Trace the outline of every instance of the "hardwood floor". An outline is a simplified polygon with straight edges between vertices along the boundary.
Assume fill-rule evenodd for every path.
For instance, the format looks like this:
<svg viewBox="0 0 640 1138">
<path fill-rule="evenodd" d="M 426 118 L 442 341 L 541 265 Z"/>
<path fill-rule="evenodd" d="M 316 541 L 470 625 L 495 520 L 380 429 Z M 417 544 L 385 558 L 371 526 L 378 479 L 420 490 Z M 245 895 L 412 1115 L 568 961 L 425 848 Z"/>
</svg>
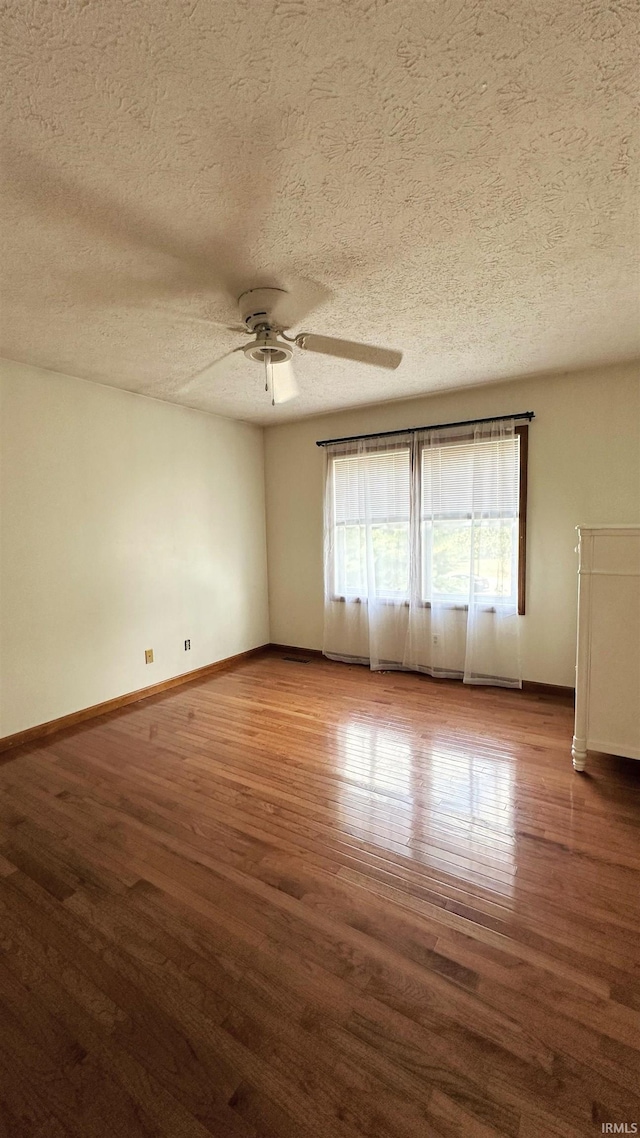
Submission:
<svg viewBox="0 0 640 1138">
<path fill-rule="evenodd" d="M 603 1122 L 640 1124 L 640 762 L 593 756 L 587 777 L 574 774 L 571 763 L 572 708 L 551 698 L 461 685 L 313 660 L 303 665 L 273 654 L 5 755 L 0 778 L 0 1136 L 41 1138 L 147 1136 L 245 1138 L 415 1138 L 422 1135 L 536 1138 L 601 1134 Z"/>
</svg>

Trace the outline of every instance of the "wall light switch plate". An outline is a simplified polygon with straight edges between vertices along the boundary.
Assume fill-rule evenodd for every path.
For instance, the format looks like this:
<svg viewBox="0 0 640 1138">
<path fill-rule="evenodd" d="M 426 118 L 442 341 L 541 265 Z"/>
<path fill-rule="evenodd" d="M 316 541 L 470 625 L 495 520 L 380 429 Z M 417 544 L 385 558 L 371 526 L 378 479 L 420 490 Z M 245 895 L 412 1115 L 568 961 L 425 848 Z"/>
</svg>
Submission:
<svg viewBox="0 0 640 1138">
<path fill-rule="evenodd" d="M 152 648 L 148 650 L 145 650 L 145 663 L 148 664 L 153 662 L 154 657 Z"/>
</svg>

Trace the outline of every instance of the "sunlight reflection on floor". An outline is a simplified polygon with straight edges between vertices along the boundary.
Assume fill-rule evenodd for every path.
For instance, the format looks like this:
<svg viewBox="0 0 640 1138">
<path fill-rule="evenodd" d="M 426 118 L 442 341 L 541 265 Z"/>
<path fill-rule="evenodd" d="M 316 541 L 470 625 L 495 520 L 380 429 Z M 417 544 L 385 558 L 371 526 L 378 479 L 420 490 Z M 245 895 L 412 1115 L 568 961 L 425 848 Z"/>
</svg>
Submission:
<svg viewBox="0 0 640 1138">
<path fill-rule="evenodd" d="M 342 828 L 351 835 L 461 879 L 472 881 L 507 896 L 512 895 L 515 873 L 514 786 L 515 760 L 503 751 L 494 755 L 485 738 L 469 738 L 468 744 L 452 744 L 451 736 L 435 737 L 427 749 L 417 734 L 398 725 L 369 723 L 355 718 L 336 729 L 336 740 L 344 786 L 339 807 L 339 820 Z"/>
</svg>

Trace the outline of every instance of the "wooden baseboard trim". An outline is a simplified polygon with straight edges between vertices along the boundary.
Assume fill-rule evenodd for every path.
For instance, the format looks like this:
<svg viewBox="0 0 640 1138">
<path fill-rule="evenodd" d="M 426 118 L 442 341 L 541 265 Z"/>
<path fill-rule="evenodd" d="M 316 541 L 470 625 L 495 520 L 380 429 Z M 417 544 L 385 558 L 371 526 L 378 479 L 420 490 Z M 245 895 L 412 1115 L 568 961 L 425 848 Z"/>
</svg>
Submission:
<svg viewBox="0 0 640 1138">
<path fill-rule="evenodd" d="M 54 720 L 31 727 L 0 739 L 0 753 L 57 733 L 75 726 L 84 721 L 98 717 L 126 706 L 161 694 L 172 688 L 186 684 L 203 680 L 217 673 L 232 669 L 248 659 L 265 653 L 271 646 L 262 644 L 261 646 L 239 653 L 186 673 L 165 680 L 150 686 L 77 711 Z"/>
<path fill-rule="evenodd" d="M 268 643 L 180 675 L 169 678 L 156 684 L 77 711 L 51 721 L 31 727 L 0 739 L 0 753 L 4 752 L 65 730 L 83 722 L 117 710 L 128 705 L 159 695 L 175 687 L 204 680 L 217 673 L 232 669 L 250 658 L 270 652 L 300 657 L 325 659 L 321 650 L 274 643 Z M 530 681 L 523 681 L 523 691 L 535 694 L 573 701 L 575 693 L 573 688 Z"/>
<path fill-rule="evenodd" d="M 307 657 L 325 659 L 321 650 L 303 648 L 301 647 L 275 643 L 271 643 L 266 646 L 269 651 L 300 657 Z"/>
<path fill-rule="evenodd" d="M 573 702 L 575 698 L 575 688 L 568 686 L 555 685 L 531 681 L 523 681 L 522 690 L 532 694 L 544 695 L 562 699 Z"/>
<path fill-rule="evenodd" d="M 522 691 L 543 696 L 548 696 L 565 700 L 574 700 L 576 690 L 572 687 L 548 684 L 524 680 L 522 686 Z M 271 643 L 266 646 L 269 651 L 300 657 L 305 657 L 326 659 L 321 650 L 304 648 L 297 646 Z"/>
</svg>

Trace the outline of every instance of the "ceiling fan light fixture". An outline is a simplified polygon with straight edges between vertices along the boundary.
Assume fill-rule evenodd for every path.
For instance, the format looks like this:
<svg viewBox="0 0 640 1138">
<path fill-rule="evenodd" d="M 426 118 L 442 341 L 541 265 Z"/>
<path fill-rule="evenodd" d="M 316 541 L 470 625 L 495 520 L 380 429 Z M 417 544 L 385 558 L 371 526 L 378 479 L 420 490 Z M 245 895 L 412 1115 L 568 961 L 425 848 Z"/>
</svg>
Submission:
<svg viewBox="0 0 640 1138">
<path fill-rule="evenodd" d="M 268 329 L 260 332 L 255 339 L 242 348 L 243 352 L 248 359 L 258 362 L 268 361 L 273 364 L 289 362 L 293 355 L 293 346 L 278 338 L 277 334 Z"/>
</svg>

